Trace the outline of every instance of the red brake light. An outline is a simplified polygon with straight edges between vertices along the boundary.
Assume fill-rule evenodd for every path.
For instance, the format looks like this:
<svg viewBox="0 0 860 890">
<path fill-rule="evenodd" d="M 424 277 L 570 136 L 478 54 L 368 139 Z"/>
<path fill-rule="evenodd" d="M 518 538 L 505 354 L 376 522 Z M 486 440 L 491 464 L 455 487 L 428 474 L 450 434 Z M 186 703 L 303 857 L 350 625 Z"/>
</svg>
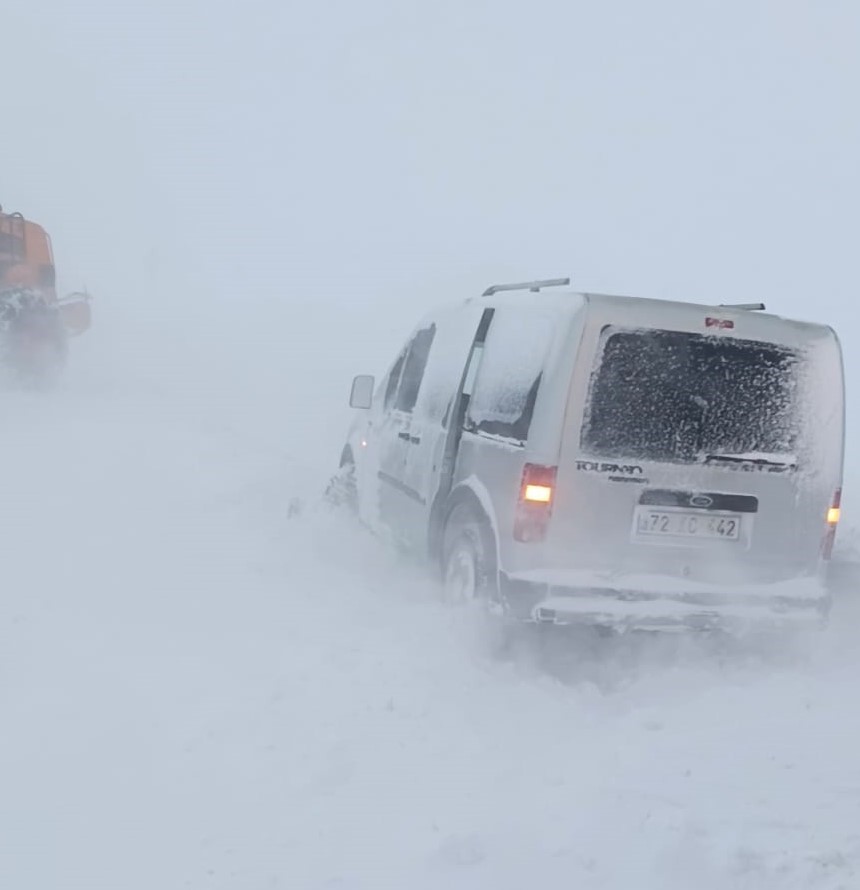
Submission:
<svg viewBox="0 0 860 890">
<path fill-rule="evenodd" d="M 550 516 L 552 504 L 554 498 L 557 467 L 549 467 L 527 463 L 524 467 L 514 525 L 514 539 L 521 542 L 533 542 L 544 539 Z"/>
</svg>

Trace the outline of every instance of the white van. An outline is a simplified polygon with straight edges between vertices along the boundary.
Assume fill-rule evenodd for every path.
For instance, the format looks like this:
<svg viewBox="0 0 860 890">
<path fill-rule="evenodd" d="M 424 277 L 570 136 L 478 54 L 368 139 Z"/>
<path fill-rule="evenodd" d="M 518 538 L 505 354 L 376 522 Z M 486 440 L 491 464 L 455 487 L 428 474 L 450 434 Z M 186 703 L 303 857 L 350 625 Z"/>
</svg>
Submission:
<svg viewBox="0 0 860 890">
<path fill-rule="evenodd" d="M 448 591 L 465 598 L 480 597 L 509 616 L 526 621 L 593 624 L 618 629 L 741 629 L 823 623 L 830 607 L 825 578 L 839 516 L 844 444 L 844 387 L 840 342 L 831 328 L 764 314 L 762 305 L 714 306 L 572 292 L 561 279 L 491 287 L 480 297 L 434 312 L 419 324 L 378 385 L 368 376 L 354 378 L 351 405 L 359 410 L 341 457 L 341 475 L 364 523 L 439 562 Z"/>
</svg>

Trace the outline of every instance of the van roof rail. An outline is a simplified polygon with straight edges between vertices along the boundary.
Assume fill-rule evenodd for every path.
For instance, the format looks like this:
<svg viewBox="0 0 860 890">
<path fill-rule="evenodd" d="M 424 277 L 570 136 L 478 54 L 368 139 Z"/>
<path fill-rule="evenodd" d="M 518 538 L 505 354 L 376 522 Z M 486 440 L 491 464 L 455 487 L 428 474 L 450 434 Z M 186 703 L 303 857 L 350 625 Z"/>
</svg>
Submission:
<svg viewBox="0 0 860 890">
<path fill-rule="evenodd" d="M 494 285 L 488 288 L 483 292 L 482 296 L 486 297 L 504 291 L 528 290 L 532 292 L 538 292 L 542 288 L 546 287 L 565 286 L 570 285 L 570 277 L 544 280 L 539 280 L 528 282 L 514 283 Z"/>
<path fill-rule="evenodd" d="M 720 304 L 720 308 L 731 308 L 750 311 L 765 311 L 766 307 L 764 303 L 741 303 L 737 304 Z"/>
</svg>

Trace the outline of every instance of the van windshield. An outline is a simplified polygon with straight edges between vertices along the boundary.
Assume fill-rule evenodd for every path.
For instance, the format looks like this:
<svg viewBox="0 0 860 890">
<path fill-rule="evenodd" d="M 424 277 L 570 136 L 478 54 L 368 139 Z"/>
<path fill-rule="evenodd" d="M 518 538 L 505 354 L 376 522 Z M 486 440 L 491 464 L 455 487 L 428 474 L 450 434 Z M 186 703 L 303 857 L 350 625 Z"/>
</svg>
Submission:
<svg viewBox="0 0 860 890">
<path fill-rule="evenodd" d="M 625 331 L 609 328 L 604 331 L 603 346 L 591 379 L 580 445 L 588 452 L 601 456 L 667 462 L 691 463 L 734 458 L 787 464 L 795 462 L 798 434 L 797 403 L 799 355 L 795 351 L 770 343 L 662 330 Z"/>
</svg>

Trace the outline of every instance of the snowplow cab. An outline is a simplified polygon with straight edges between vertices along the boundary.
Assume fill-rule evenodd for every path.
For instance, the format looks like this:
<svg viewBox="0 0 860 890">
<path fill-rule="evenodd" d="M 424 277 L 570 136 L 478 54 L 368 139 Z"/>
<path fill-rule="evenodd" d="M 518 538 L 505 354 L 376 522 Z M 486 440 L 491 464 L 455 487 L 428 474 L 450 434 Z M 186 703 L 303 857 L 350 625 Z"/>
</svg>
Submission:
<svg viewBox="0 0 860 890">
<path fill-rule="evenodd" d="M 0 284 L 4 287 L 29 287 L 39 290 L 52 301 L 56 301 L 56 275 L 51 243 L 47 232 L 38 224 L 28 221 L 19 213 L 6 214 L 0 211 Z"/>
<path fill-rule="evenodd" d="M 0 291 L 21 288 L 37 292 L 49 303 L 56 307 L 68 335 L 75 336 L 83 333 L 90 328 L 91 320 L 90 299 L 87 294 L 75 293 L 63 298 L 58 298 L 56 288 L 56 272 L 50 236 L 42 226 L 25 218 L 21 213 L 5 213 L 0 207 Z"/>
</svg>

